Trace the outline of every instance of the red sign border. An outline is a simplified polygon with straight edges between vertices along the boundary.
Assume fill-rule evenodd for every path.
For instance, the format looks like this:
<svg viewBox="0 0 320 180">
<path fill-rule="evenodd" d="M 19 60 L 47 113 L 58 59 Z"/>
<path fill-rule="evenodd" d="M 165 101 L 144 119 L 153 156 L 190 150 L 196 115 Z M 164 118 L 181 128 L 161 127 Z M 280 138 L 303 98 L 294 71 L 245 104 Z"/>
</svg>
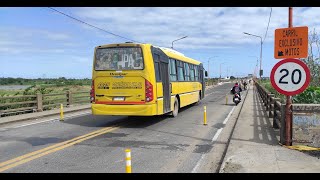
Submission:
<svg viewBox="0 0 320 180">
<path fill-rule="evenodd" d="M 270 76 L 271 83 L 274 88 L 280 93 L 289 96 L 291 96 L 302 93 L 308 86 L 310 82 L 310 71 L 306 64 L 300 60 L 298 59 L 291 58 L 287 58 L 287 59 L 280 60 L 272 69 Z M 278 68 L 280 66 L 285 63 L 289 63 L 287 62 L 291 62 L 299 64 L 301 66 L 302 66 L 306 73 L 306 80 L 302 87 L 299 89 L 295 91 L 285 91 L 280 88 L 280 86 L 279 88 L 275 82 L 274 78 L 275 72 Z"/>
</svg>

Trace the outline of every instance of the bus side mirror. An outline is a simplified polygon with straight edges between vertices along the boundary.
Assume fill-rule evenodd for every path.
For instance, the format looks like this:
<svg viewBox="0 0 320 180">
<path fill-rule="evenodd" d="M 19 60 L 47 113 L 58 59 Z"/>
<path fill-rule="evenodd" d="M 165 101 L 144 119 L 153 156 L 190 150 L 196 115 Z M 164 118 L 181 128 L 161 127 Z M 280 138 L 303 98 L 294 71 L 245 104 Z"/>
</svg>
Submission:
<svg viewBox="0 0 320 180">
<path fill-rule="evenodd" d="M 209 72 L 205 71 L 205 77 L 208 77 L 208 73 Z"/>
</svg>

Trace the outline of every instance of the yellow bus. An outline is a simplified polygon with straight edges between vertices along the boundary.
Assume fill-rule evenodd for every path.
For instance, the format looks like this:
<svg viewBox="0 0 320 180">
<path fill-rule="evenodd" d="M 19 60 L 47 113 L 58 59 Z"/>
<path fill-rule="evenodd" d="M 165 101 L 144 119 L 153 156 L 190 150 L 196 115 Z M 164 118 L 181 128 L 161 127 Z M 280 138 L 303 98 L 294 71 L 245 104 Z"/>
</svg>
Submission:
<svg viewBox="0 0 320 180">
<path fill-rule="evenodd" d="M 145 44 L 128 42 L 126 43 L 103 45 L 95 47 L 93 64 L 92 83 L 92 88 L 90 94 L 90 98 L 92 106 L 92 114 L 97 115 L 115 115 L 138 116 L 151 116 L 156 115 L 169 114 L 174 117 L 178 116 L 179 109 L 185 106 L 198 102 L 204 98 L 205 85 L 204 78 L 204 68 L 201 62 L 188 57 L 172 49 L 154 46 L 150 44 Z"/>
</svg>

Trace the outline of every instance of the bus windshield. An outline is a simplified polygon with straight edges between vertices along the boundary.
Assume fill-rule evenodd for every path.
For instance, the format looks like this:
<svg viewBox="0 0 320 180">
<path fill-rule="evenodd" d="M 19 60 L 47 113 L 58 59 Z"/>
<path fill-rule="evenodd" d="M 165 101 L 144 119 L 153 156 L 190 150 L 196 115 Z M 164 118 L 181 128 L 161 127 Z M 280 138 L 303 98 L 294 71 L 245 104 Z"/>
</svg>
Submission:
<svg viewBox="0 0 320 180">
<path fill-rule="evenodd" d="M 114 47 L 110 48 L 99 48 L 96 50 L 95 63 L 95 70 L 142 70 L 143 68 L 143 60 L 142 51 L 140 47 Z"/>
</svg>

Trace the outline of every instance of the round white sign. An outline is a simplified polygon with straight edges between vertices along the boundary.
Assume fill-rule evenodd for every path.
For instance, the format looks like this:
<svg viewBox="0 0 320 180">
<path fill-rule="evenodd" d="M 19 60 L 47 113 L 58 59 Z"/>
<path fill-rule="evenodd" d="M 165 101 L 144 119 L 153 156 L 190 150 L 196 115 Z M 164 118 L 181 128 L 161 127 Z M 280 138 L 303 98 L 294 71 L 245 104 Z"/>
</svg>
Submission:
<svg viewBox="0 0 320 180">
<path fill-rule="evenodd" d="M 276 64 L 273 68 L 271 72 L 271 77 L 270 75 L 271 82 L 274 88 L 279 92 L 286 95 L 293 95 L 298 94 L 305 90 L 309 83 L 310 79 L 310 73 L 308 67 L 301 61 L 297 59 L 284 59 L 286 60 L 282 60 Z"/>
</svg>

